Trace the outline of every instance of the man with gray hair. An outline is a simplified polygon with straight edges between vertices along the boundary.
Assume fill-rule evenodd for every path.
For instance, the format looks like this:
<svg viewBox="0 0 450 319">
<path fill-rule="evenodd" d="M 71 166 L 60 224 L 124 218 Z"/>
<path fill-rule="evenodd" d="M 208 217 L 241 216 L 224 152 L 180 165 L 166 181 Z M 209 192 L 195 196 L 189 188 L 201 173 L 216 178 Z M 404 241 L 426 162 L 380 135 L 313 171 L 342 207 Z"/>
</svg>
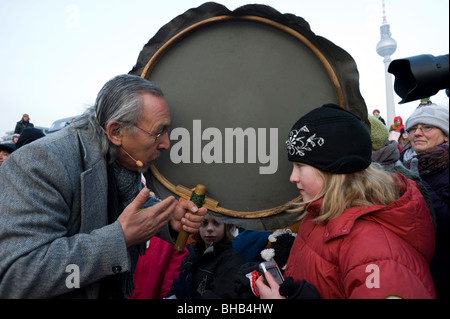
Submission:
<svg viewBox="0 0 450 319">
<path fill-rule="evenodd" d="M 150 207 L 144 203 L 149 199 L 150 190 L 141 187 L 140 173 L 146 171 L 159 154 L 171 146 L 167 132 L 170 122 L 170 112 L 162 91 L 151 82 L 134 75 L 120 75 L 107 82 L 98 94 L 95 104 L 76 122 L 62 130 L 27 145 L 11 155 L 0 173 L 1 194 L 0 199 L 0 298 L 124 298 L 133 291 L 133 273 L 138 257 L 145 249 L 145 242 L 155 235 L 171 242 L 181 228 L 189 232 L 197 232 L 207 211 L 203 208 L 198 208 L 190 201 L 179 202 L 172 196 Z"/>
</svg>

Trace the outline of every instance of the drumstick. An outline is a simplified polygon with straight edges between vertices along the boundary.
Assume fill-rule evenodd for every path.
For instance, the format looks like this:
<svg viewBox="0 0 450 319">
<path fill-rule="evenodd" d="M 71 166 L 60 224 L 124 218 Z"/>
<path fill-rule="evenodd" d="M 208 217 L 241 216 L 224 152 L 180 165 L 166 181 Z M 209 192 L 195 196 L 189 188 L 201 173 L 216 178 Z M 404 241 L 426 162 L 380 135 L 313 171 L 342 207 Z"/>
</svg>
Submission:
<svg viewBox="0 0 450 319">
<path fill-rule="evenodd" d="M 201 207 L 203 205 L 205 198 L 206 188 L 204 185 L 198 184 L 192 192 L 190 199 L 197 207 Z M 181 227 L 175 243 L 174 248 L 178 251 L 183 251 L 185 247 L 189 234 L 188 232 L 187 232 L 182 228 Z"/>
</svg>

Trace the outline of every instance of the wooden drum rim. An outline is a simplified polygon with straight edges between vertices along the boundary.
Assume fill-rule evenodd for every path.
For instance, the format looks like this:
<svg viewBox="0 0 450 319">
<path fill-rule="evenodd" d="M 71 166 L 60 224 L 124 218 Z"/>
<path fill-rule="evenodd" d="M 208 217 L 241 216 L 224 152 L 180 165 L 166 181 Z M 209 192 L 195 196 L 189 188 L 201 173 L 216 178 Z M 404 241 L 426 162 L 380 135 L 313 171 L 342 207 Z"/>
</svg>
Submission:
<svg viewBox="0 0 450 319">
<path fill-rule="evenodd" d="M 287 33 L 300 41 L 310 49 L 320 61 L 324 67 L 334 87 L 338 102 L 341 107 L 345 108 L 345 101 L 343 91 L 338 79 L 331 65 L 327 59 L 317 47 L 303 35 L 289 27 L 272 20 L 262 17 L 249 15 L 243 16 L 234 16 L 224 15 L 203 20 L 188 27 L 178 33 L 161 46 L 148 62 L 142 72 L 141 77 L 147 79 L 157 64 L 165 54 L 169 50 L 186 37 L 198 30 L 208 26 L 224 22 L 239 21 L 250 21 L 265 24 Z M 278 214 L 291 207 L 293 202 L 300 201 L 301 195 L 288 202 L 273 208 L 261 210 L 245 212 L 227 209 L 219 206 L 219 202 L 206 196 L 204 205 L 203 206 L 210 210 L 227 216 L 241 218 L 259 218 L 266 217 Z M 185 199 L 189 199 L 191 194 L 191 190 L 185 186 L 179 185 L 175 186 L 161 174 L 157 168 L 152 163 L 150 170 L 153 176 L 166 188 L 171 192 Z"/>
</svg>

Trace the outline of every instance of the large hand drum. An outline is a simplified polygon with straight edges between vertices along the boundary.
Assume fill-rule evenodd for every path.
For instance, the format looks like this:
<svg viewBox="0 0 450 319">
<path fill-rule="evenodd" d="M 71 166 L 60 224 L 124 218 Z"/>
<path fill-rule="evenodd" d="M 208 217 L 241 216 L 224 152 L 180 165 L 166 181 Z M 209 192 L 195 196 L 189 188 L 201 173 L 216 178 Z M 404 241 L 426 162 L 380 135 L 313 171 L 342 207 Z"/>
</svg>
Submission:
<svg viewBox="0 0 450 319">
<path fill-rule="evenodd" d="M 161 87 L 171 110 L 172 126 L 170 135 L 171 149 L 163 154 L 155 163 L 147 177 L 152 188 L 161 196 L 173 194 L 187 198 L 190 194 L 189 189 L 199 183 L 205 185 L 207 190 L 206 208 L 228 218 L 234 218 L 247 228 L 274 228 L 280 226 L 279 222 L 261 227 L 247 220 L 277 215 L 285 211 L 291 201 L 299 199 L 298 189 L 288 181 L 293 165 L 287 161 L 285 141 L 292 126 L 298 118 L 313 109 L 327 103 L 335 103 L 347 108 L 348 96 L 358 100 L 359 112 L 367 117 L 366 107 L 359 93 L 357 81 L 351 83 L 357 88 L 347 89 L 348 83 L 341 83 L 342 75 L 331 58 L 333 54 L 324 55 L 324 43 L 351 62 L 349 55 L 323 38 L 315 37 L 301 18 L 302 26 L 295 22 L 295 30 L 282 20 L 292 20 L 292 15 L 281 15 L 270 7 L 253 5 L 230 12 L 221 6 L 209 3 L 195 10 L 191 10 L 174 20 L 157 34 L 158 41 L 148 42 L 153 52 L 143 51 L 139 59 L 148 61 L 144 64 L 141 60 L 132 72 L 150 80 Z M 358 78 L 355 66 L 351 76 Z M 162 34 L 168 30 L 165 40 L 161 41 Z M 347 77 L 344 82 L 352 82 Z"/>
</svg>

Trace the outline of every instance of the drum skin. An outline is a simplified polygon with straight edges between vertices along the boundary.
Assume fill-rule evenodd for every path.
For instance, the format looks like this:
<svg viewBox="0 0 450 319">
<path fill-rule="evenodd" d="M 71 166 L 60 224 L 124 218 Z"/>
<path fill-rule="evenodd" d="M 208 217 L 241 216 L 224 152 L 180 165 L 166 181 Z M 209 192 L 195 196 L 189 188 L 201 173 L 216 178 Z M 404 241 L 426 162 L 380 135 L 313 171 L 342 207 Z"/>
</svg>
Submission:
<svg viewBox="0 0 450 319">
<path fill-rule="evenodd" d="M 162 197 L 173 195 L 189 198 L 192 187 L 199 183 L 205 185 L 207 190 L 206 207 L 224 220 L 249 229 L 272 229 L 292 224 L 297 215 L 284 212 L 292 201 L 299 200 L 298 189 L 288 181 L 293 166 L 287 159 L 285 143 L 290 129 L 297 119 L 314 108 L 327 103 L 334 103 L 348 109 L 362 118 L 367 120 L 367 110 L 358 88 L 358 75 L 355 63 L 347 53 L 324 38 L 315 36 L 302 18 L 287 14 L 283 15 L 268 6 L 250 5 L 239 8 L 232 12 L 216 3 L 207 3 L 176 18 L 160 30 L 143 49 L 136 65 L 130 73 L 139 75 L 155 83 L 163 90 L 171 111 L 171 149 L 163 153 L 146 176 L 149 187 Z"/>
</svg>

